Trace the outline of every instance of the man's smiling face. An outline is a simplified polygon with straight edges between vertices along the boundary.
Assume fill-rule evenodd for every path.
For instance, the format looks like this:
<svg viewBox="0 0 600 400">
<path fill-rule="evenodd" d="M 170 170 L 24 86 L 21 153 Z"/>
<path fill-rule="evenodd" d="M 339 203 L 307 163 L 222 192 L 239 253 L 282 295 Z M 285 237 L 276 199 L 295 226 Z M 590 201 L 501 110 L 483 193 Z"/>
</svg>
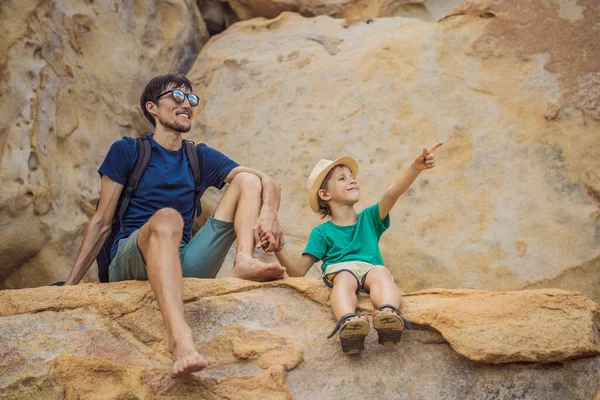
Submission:
<svg viewBox="0 0 600 400">
<path fill-rule="evenodd" d="M 159 123 L 169 129 L 179 132 L 189 132 L 191 128 L 191 123 L 194 113 L 193 107 L 189 104 L 189 100 L 186 96 L 182 103 L 178 103 L 173 99 L 173 95 L 169 92 L 155 101 L 157 106 L 155 110 L 157 113 L 155 117 L 157 123 Z M 189 89 L 184 87 L 171 87 L 167 90 L 179 90 L 186 94 L 192 93 Z"/>
</svg>

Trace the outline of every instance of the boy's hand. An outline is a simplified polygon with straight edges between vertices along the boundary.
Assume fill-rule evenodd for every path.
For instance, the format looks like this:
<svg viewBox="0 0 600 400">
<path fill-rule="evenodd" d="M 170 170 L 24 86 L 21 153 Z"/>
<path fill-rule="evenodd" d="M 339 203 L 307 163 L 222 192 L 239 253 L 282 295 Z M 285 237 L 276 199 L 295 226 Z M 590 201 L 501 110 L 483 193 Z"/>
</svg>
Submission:
<svg viewBox="0 0 600 400">
<path fill-rule="evenodd" d="M 269 233 L 263 228 L 261 228 L 259 232 L 260 236 L 260 240 L 259 242 L 260 246 L 263 250 L 264 251 L 267 247 L 268 249 L 269 243 L 274 241 L 274 239 L 273 235 Z M 281 251 L 280 250 L 280 249 L 276 249 L 275 252 Z"/>
<path fill-rule="evenodd" d="M 413 167 L 420 171 L 431 169 L 435 167 L 435 157 L 434 152 L 445 143 L 440 141 L 428 149 L 424 147 L 421 153 L 416 156 L 413 162 Z"/>
<path fill-rule="evenodd" d="M 276 214 L 269 212 L 262 212 L 253 227 L 253 232 L 257 248 L 260 244 L 261 249 L 267 253 L 271 252 L 280 251 L 284 243 L 284 236 L 279 225 Z M 269 234 L 268 238 L 269 242 L 266 246 L 262 245 L 262 241 L 260 233 L 261 230 L 265 230 Z"/>
</svg>

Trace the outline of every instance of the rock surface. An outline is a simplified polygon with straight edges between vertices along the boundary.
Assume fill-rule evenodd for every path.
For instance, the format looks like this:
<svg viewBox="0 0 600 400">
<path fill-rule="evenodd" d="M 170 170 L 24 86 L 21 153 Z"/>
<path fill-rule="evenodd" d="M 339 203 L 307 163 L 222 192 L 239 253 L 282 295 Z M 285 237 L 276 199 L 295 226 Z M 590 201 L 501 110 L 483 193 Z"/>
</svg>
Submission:
<svg viewBox="0 0 600 400">
<path fill-rule="evenodd" d="M 351 22 L 370 18 L 399 16 L 416 18 L 427 21 L 433 22 L 442 17 L 455 6 L 461 4 L 462 0 L 227 0 L 231 8 L 240 20 L 246 20 L 258 17 L 275 18 L 283 12 L 296 12 L 308 17 L 313 16 L 326 15 L 336 18 L 344 18 Z"/>
<path fill-rule="evenodd" d="M 384 258 L 405 291 L 441 287 L 509 290 L 555 286 L 583 291 L 590 298 L 600 302 L 600 270 L 598 266 L 600 235 L 600 161 L 597 78 L 600 63 L 597 39 L 600 13 L 596 2 L 566 0 L 514 2 L 469 1 L 457 7 L 438 24 L 403 18 L 343 21 L 327 17 L 307 18 L 288 13 L 270 21 L 259 19 L 239 23 L 215 38 L 195 57 L 208 37 L 196 5 L 190 0 L 96 3 L 67 0 L 39 1 L 2 1 L 0 16 L 0 208 L 0 289 L 45 285 L 66 277 L 99 193 L 97 169 L 111 142 L 124 135 L 139 135 L 148 129 L 136 105 L 144 83 L 154 74 L 192 69 L 191 75 L 204 100 L 189 138 L 208 143 L 245 165 L 261 169 L 274 176 L 283 188 L 281 217 L 290 253 L 299 254 L 312 227 L 321 222 L 306 206 L 305 178 L 318 159 L 347 153 L 359 159 L 363 197 L 360 207 L 372 204 L 421 147 L 444 139 L 437 168 L 421 177 L 392 212 L 392 226 L 382 239 Z M 212 191 L 204 200 L 206 210 L 214 209 L 219 195 Z M 86 279 L 95 280 L 93 270 Z M 431 10 L 440 4 L 430 1 Z"/>
<path fill-rule="evenodd" d="M 98 168 L 112 141 L 124 136 L 141 134 L 149 128 L 138 107 L 141 91 L 149 79 L 161 73 L 188 70 L 208 36 L 197 8 L 192 0 L 168 0 L 99 2 L 72 0 L 8 0 L 0 4 L 0 181 L 0 287 L 38 286 L 65 279 L 78 248 L 83 231 L 94 209 L 99 190 Z M 95 279 L 92 272 L 87 279 Z"/>
<path fill-rule="evenodd" d="M 165 341 L 166 334 L 148 282 L 131 282 L 1 291 L 0 300 L 0 399 L 125 398 L 282 399 L 345 399 L 352 393 L 361 393 L 363 398 L 451 399 L 512 398 L 535 399 L 543 398 L 592 399 L 600 380 L 600 307 L 580 294 L 556 290 L 536 290 L 500 293 L 465 290 L 433 290 L 407 294 L 402 306 L 405 315 L 416 327 L 404 333 L 402 341 L 392 349 L 378 346 L 374 330 L 368 338 L 365 351 L 358 357 L 343 357 L 337 339 L 325 340 L 334 323 L 328 303 L 329 290 L 319 281 L 306 278 L 297 278 L 263 284 L 231 279 L 203 280 L 185 279 L 184 291 L 186 315 L 192 327 L 198 347 L 209 360 L 209 368 L 186 380 L 177 381 L 168 377 L 169 358 Z M 373 312 L 366 296 L 361 296 L 360 307 L 368 314 Z"/>
<path fill-rule="evenodd" d="M 444 18 L 465 15 L 472 15 L 491 20 L 482 35 L 471 44 L 469 54 L 486 59 L 506 56 L 525 60 L 536 55 L 545 57 L 544 69 L 550 73 L 555 74 L 560 84 L 561 98 L 554 104 L 549 106 L 544 116 L 550 120 L 557 118 L 563 109 L 575 106 L 593 119 L 600 120 L 600 41 L 593 39 L 600 36 L 600 5 L 593 0 L 585 1 L 562 0 L 547 2 L 543 0 L 530 0 L 526 2 L 520 2 L 484 0 L 466 0 Z M 595 56 L 588 57 L 588 53 Z"/>
<path fill-rule="evenodd" d="M 444 140 L 446 145 L 439 149 L 437 169 L 423 173 L 391 212 L 391 227 L 381 238 L 383 256 L 403 290 L 412 291 L 433 287 L 513 290 L 528 287 L 550 287 L 560 280 L 561 287 L 584 291 L 588 297 L 599 300 L 600 269 L 586 266 L 597 260 L 600 241 L 600 149 L 597 145 L 600 127 L 593 104 L 598 99 L 592 87 L 583 88 L 574 84 L 596 74 L 600 56 L 594 36 L 600 19 L 595 2 L 581 2 L 582 20 L 564 19 L 558 6 L 539 6 L 549 22 L 542 23 L 531 12 L 536 3 L 507 2 L 476 13 L 467 7 L 436 24 L 401 18 L 388 18 L 349 25 L 328 17 L 305 18 L 288 12 L 273 20 L 256 19 L 239 23 L 211 40 L 203 49 L 190 75 L 206 103 L 194 121 L 200 127 L 190 137 L 205 141 L 245 165 L 270 172 L 283 188 L 281 218 L 291 253 L 299 256 L 313 227 L 322 222 L 307 206 L 305 183 L 309 172 L 320 158 L 334 159 L 347 153 L 359 160 L 362 194 L 358 209 L 373 204 L 397 175 L 407 167 L 421 146 Z M 577 46 L 544 30 L 547 24 L 570 32 L 581 41 Z M 205 202 L 216 204 L 217 196 L 210 193 Z M 586 62 L 579 63 L 581 49 L 585 49 Z M 503 40 L 510 32 L 515 42 Z M 586 97 L 587 107 L 576 99 Z"/>
</svg>

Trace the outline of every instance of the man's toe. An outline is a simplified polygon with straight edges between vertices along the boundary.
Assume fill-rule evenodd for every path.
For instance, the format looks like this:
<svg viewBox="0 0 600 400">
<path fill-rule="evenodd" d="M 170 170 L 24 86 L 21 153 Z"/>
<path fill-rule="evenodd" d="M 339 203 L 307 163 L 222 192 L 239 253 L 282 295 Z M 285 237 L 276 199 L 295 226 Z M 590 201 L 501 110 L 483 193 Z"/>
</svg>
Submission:
<svg viewBox="0 0 600 400">
<path fill-rule="evenodd" d="M 186 369 L 187 367 L 187 363 L 185 358 L 180 358 L 175 361 L 173 365 L 172 371 L 172 375 L 176 377 L 181 376 Z"/>
</svg>

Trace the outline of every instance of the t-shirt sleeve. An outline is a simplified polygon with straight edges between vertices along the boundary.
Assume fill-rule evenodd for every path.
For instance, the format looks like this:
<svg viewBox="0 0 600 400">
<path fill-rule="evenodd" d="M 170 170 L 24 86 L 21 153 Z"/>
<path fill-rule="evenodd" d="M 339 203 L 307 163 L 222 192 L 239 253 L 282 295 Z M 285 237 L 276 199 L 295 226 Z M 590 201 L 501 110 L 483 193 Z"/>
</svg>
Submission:
<svg viewBox="0 0 600 400">
<path fill-rule="evenodd" d="M 225 179 L 232 169 L 240 165 L 219 151 L 202 143 L 198 145 L 198 149 L 201 159 L 203 179 L 207 184 L 207 187 L 212 186 L 218 189 L 222 189 L 225 184 Z"/>
<path fill-rule="evenodd" d="M 98 171 L 101 176 L 105 175 L 115 182 L 125 186 L 133 162 L 136 158 L 136 153 L 137 151 L 134 139 L 125 137 L 114 142 L 111 146 L 105 158 Z"/>
<path fill-rule="evenodd" d="M 308 254 L 312 255 L 318 259 L 318 260 L 322 260 L 326 253 L 327 249 L 325 238 L 321 230 L 317 227 L 312 230 L 310 234 L 309 239 L 303 254 Z"/>
<path fill-rule="evenodd" d="M 380 237 L 390 226 L 390 217 L 388 213 L 382 221 L 379 213 L 379 203 L 377 203 L 367 208 L 363 211 L 368 217 L 372 222 L 376 232 Z"/>
</svg>

